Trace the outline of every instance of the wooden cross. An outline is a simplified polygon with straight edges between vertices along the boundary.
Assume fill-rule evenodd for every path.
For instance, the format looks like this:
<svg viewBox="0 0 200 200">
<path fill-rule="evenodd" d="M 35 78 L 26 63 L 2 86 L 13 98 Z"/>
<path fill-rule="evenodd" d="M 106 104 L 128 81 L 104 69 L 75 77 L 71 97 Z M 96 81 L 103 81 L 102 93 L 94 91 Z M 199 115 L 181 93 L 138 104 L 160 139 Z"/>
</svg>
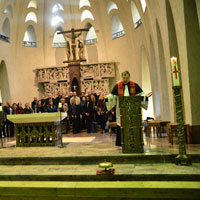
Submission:
<svg viewBox="0 0 200 200">
<path fill-rule="evenodd" d="M 88 28 L 84 29 L 76 29 L 72 28 L 71 30 L 65 31 L 61 31 L 56 34 L 64 34 L 71 33 L 70 37 L 68 34 L 67 38 L 68 36 L 71 40 L 72 38 L 72 44 L 74 40 L 75 43 L 75 39 L 80 36 L 83 31 L 89 31 L 89 29 Z M 77 32 L 78 32 L 78 34 L 74 34 Z"/>
</svg>

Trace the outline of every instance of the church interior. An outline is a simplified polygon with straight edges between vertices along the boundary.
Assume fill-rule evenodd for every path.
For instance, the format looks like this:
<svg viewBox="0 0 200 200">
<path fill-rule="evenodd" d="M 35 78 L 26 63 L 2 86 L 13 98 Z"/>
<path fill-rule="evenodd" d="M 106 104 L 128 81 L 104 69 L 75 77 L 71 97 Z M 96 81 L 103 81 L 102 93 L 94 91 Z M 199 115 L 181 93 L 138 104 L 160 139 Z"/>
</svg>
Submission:
<svg viewBox="0 0 200 200">
<path fill-rule="evenodd" d="M 20 199 L 25 200 L 68 199 L 73 200 L 114 199 L 118 200 L 141 199 L 200 199 L 200 91 L 197 84 L 200 79 L 200 0 L 194 0 L 13 0 L 0 0 L 0 200 L 13 200 Z M 116 137 L 118 130 L 118 125 L 116 121 L 116 109 L 103 112 L 106 97 L 112 92 L 114 86 L 121 81 L 121 74 L 127 70 L 130 74 L 130 80 L 138 84 L 144 92 L 144 99 L 148 99 L 148 109 L 135 109 L 136 103 L 129 103 L 140 99 L 124 96 L 119 100 L 121 123 L 121 134 L 122 146 L 116 146 Z M 81 105 L 84 97 L 86 102 L 92 95 L 95 100 L 93 106 L 96 113 L 94 118 L 90 117 Z M 19 109 L 20 103 L 23 109 L 23 113 L 6 113 L 4 122 L 4 107 L 12 108 L 16 105 Z M 43 110 L 39 110 L 39 102 L 45 105 Z M 51 99 L 53 112 L 49 110 Z M 98 105 L 102 106 L 102 110 L 98 110 Z M 97 104 L 101 99 L 104 104 Z M 137 149 L 142 144 L 141 152 Z M 81 106 L 77 112 L 77 105 Z"/>
</svg>

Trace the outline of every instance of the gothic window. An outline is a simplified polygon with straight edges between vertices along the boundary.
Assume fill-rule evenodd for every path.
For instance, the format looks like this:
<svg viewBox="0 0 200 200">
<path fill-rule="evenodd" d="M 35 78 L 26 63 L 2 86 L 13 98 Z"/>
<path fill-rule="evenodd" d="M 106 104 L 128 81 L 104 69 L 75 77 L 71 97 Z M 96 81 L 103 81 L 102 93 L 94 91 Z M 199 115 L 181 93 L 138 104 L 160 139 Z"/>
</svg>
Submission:
<svg viewBox="0 0 200 200">
<path fill-rule="evenodd" d="M 93 44 L 97 43 L 97 38 L 96 33 L 94 27 L 90 24 L 88 23 L 86 27 L 89 28 L 89 31 L 86 33 L 84 42 L 86 45 Z"/>
<path fill-rule="evenodd" d="M 28 5 L 27 8 L 33 8 L 37 9 L 37 4 L 36 0 L 31 0 Z"/>
<path fill-rule="evenodd" d="M 132 17 L 134 25 L 135 28 L 139 27 L 142 22 L 141 19 L 140 15 L 136 6 L 134 2 L 135 1 L 131 1 L 131 5 Z"/>
<path fill-rule="evenodd" d="M 56 34 L 59 32 L 63 30 L 59 29 L 58 29 L 54 34 L 52 46 L 54 48 L 65 48 L 66 46 L 66 41 L 64 36 L 62 35 L 64 34 Z"/>
<path fill-rule="evenodd" d="M 113 15 L 112 18 L 112 39 L 114 39 L 122 36 L 125 35 L 124 29 L 122 24 L 118 16 L 117 15 Z"/>
<path fill-rule="evenodd" d="M 57 15 L 53 17 L 51 23 L 52 26 L 55 26 L 59 24 L 64 23 L 64 21 L 62 17 L 58 15 Z"/>
<path fill-rule="evenodd" d="M 92 14 L 89 10 L 84 10 L 82 13 L 81 18 L 81 22 L 85 20 L 85 19 L 89 19 L 94 20 L 94 18 Z"/>
<path fill-rule="evenodd" d="M 107 14 L 108 14 L 112 11 L 110 10 L 117 9 L 118 9 L 117 5 L 113 2 L 111 0 L 108 4 L 107 9 Z"/>
<path fill-rule="evenodd" d="M 60 10 L 60 11 L 64 11 L 64 9 L 62 5 L 58 3 L 54 5 L 52 9 L 52 13 L 54 13 Z"/>
<path fill-rule="evenodd" d="M 33 12 L 29 12 L 26 17 L 25 22 L 29 21 L 33 21 L 33 22 L 37 23 L 37 17 L 35 13 Z"/>
<path fill-rule="evenodd" d="M 145 12 L 146 8 L 146 0 L 140 0 L 140 2 L 142 7 L 143 13 Z"/>
<path fill-rule="evenodd" d="M 4 14 L 8 14 L 12 17 L 13 17 L 13 13 L 11 5 L 8 5 L 3 12 Z"/>
<path fill-rule="evenodd" d="M 26 46 L 31 47 L 35 47 L 37 46 L 36 37 L 35 31 L 32 25 L 29 25 L 26 31 L 24 36 L 24 40 L 23 45 Z"/>
<path fill-rule="evenodd" d="M 6 18 L 2 26 L 0 34 L 0 39 L 6 42 L 10 42 L 10 23 L 8 18 Z"/>
<path fill-rule="evenodd" d="M 85 6 L 87 6 L 91 7 L 91 5 L 89 1 L 87 0 L 80 0 L 79 3 L 79 9 Z"/>
</svg>

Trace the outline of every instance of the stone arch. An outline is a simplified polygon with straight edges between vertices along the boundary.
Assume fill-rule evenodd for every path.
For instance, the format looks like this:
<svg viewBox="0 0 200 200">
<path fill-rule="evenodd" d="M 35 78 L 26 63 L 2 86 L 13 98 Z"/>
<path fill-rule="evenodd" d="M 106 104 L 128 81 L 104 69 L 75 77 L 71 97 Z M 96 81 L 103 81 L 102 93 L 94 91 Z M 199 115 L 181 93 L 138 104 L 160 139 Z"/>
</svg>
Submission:
<svg viewBox="0 0 200 200">
<path fill-rule="evenodd" d="M 112 17 L 112 39 L 114 39 L 122 36 L 125 35 L 125 32 L 122 24 L 119 18 L 115 13 Z"/>
<path fill-rule="evenodd" d="M 84 10 L 81 15 L 81 21 L 82 23 L 85 19 L 89 19 L 94 20 L 94 18 L 92 14 L 89 10 Z"/>
<path fill-rule="evenodd" d="M 158 82 L 158 77 L 156 61 L 155 51 L 153 43 L 151 36 L 150 37 L 150 44 L 151 60 L 151 72 L 152 88 L 153 95 L 154 109 L 154 113 L 157 120 L 160 120 L 161 118 L 161 113 L 160 98 Z"/>
<path fill-rule="evenodd" d="M 0 35 L 4 36 L 6 39 L 5 41 L 9 42 L 10 40 L 10 22 L 8 18 L 6 18 L 3 23 L 1 30 Z"/>
<path fill-rule="evenodd" d="M 61 47 L 59 48 L 65 48 L 66 44 L 66 40 L 63 34 L 57 34 L 58 32 L 63 31 L 61 27 L 58 27 L 54 33 L 54 34 L 52 42 L 52 47 L 57 48 Z"/>
<path fill-rule="evenodd" d="M 9 14 L 12 18 L 13 16 L 13 10 L 11 5 L 9 5 L 4 9 L 4 13 L 7 14 Z"/>
<path fill-rule="evenodd" d="M 24 35 L 24 46 L 37 46 L 37 42 L 35 30 L 33 26 L 31 25 L 29 25 L 26 30 L 25 34 Z"/>
<path fill-rule="evenodd" d="M 96 62 L 98 62 L 98 53 L 96 44 L 97 42 L 97 35 L 96 38 L 95 38 L 92 37 L 96 35 L 92 34 L 91 33 L 90 37 L 88 36 L 87 38 L 87 35 L 89 31 L 84 33 L 82 34 L 84 34 L 83 37 L 83 38 L 87 39 L 86 38 L 90 39 L 89 38 L 91 39 L 91 46 L 88 41 L 88 45 L 85 45 L 85 51 L 86 49 L 85 53 L 87 54 L 85 54 L 87 58 L 87 62 L 91 63 Z M 95 30 L 92 24 L 90 23 L 86 23 L 85 28 L 87 28 L 91 29 L 92 26 L 93 29 L 92 30 L 93 34 Z M 95 40 L 96 39 L 96 42 Z"/>
<path fill-rule="evenodd" d="M 150 68 L 148 59 L 147 54 L 145 47 L 142 47 L 141 52 L 141 61 L 142 77 L 142 88 L 145 94 L 152 92 L 151 79 Z M 147 117 L 154 117 L 153 102 L 152 97 L 150 97 L 148 103 L 148 110 L 146 110 L 142 109 L 143 113 L 143 120 L 146 120 Z"/>
<path fill-rule="evenodd" d="M 116 4 L 112 1 L 110 1 L 107 6 L 107 14 L 108 14 L 114 9 L 118 10 L 118 8 Z"/>
<path fill-rule="evenodd" d="M 37 9 L 37 1 L 36 0 L 32 0 L 30 1 L 29 2 L 27 8 L 33 8 Z"/>
<path fill-rule="evenodd" d="M 5 102 L 6 100 L 11 98 L 10 91 L 8 76 L 7 68 L 6 64 L 4 60 L 2 60 L 0 64 L 0 87 L 2 102 Z"/>
<path fill-rule="evenodd" d="M 177 57 L 178 66 L 180 64 L 180 60 L 178 47 L 176 31 L 175 26 L 174 20 L 172 12 L 170 2 L 169 4 L 169 0 L 167 0 L 166 3 L 167 22 L 168 30 L 169 39 L 170 43 L 169 42 L 170 57 L 174 57 L 173 56 Z M 181 71 L 181 67 L 179 67 L 180 72 Z M 173 111 L 174 113 L 174 117 L 175 115 L 175 110 Z M 176 118 L 177 117 L 173 118 L 176 119 Z M 183 101 L 183 98 L 182 99 Z"/>
<path fill-rule="evenodd" d="M 31 12 L 28 13 L 25 19 L 25 22 L 32 21 L 36 23 L 37 25 L 37 17 L 35 13 L 31 11 Z"/>
<path fill-rule="evenodd" d="M 85 6 L 91 7 L 91 5 L 89 1 L 90 0 L 80 0 L 79 3 L 79 9 Z"/>
<path fill-rule="evenodd" d="M 55 13 L 59 11 L 64 11 L 64 7 L 59 3 L 55 3 L 57 4 L 53 5 L 52 9 L 52 13 Z"/>
<path fill-rule="evenodd" d="M 199 110 L 200 104 L 200 92 L 198 83 L 199 83 L 200 72 L 200 68 L 199 66 L 200 62 L 200 58 L 199 54 L 200 50 L 200 36 L 199 21 L 197 8 L 198 4 L 200 9 L 200 5 L 198 3 L 197 5 L 195 1 L 189 1 L 185 0 L 183 1 L 184 5 L 185 24 L 186 32 L 187 56 L 188 63 L 188 67 L 190 94 L 191 107 L 192 121 L 192 125 L 200 125 L 200 114 Z"/>
<path fill-rule="evenodd" d="M 159 59 L 160 63 L 160 79 L 162 94 L 162 106 L 163 120 L 170 120 L 170 111 L 169 98 L 168 85 L 166 69 L 166 63 L 165 59 L 164 50 L 162 39 L 160 28 L 160 27 L 157 20 L 156 21 L 157 36 L 158 44 Z"/>
<path fill-rule="evenodd" d="M 142 23 L 140 14 L 139 13 L 138 9 L 134 1 L 132 0 L 131 3 L 131 10 L 132 16 L 134 27 L 135 28 L 136 28 Z"/>
</svg>

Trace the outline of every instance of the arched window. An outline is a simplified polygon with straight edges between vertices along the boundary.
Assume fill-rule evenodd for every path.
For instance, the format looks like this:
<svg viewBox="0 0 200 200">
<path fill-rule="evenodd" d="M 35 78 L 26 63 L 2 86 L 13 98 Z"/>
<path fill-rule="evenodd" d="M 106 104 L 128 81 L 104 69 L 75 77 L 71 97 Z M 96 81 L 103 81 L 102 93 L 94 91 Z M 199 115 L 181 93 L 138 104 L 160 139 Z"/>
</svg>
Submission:
<svg viewBox="0 0 200 200">
<path fill-rule="evenodd" d="M 2 26 L 0 34 L 0 39 L 4 41 L 9 42 L 10 38 L 10 23 L 8 18 L 6 18 Z"/>
<path fill-rule="evenodd" d="M 81 22 L 85 20 L 85 19 L 89 19 L 94 20 L 94 18 L 92 14 L 89 10 L 84 10 L 82 13 L 81 18 Z"/>
<path fill-rule="evenodd" d="M 122 24 L 120 20 L 117 15 L 113 15 L 112 18 L 112 39 L 114 39 L 122 36 L 125 35 L 124 29 Z"/>
<path fill-rule="evenodd" d="M 95 30 L 92 25 L 88 23 L 86 27 L 90 29 L 89 30 L 86 34 L 84 42 L 87 46 L 89 44 L 93 44 L 97 43 L 97 38 Z"/>
<path fill-rule="evenodd" d="M 117 9 L 118 9 L 117 5 L 113 2 L 111 0 L 108 4 L 107 9 L 107 14 L 108 14 L 112 11 L 110 10 Z"/>
<path fill-rule="evenodd" d="M 35 13 L 33 12 L 29 12 L 26 17 L 25 22 L 29 21 L 33 21 L 33 22 L 37 23 L 37 17 Z"/>
<path fill-rule="evenodd" d="M 62 35 L 64 34 L 56 34 L 59 32 L 63 30 L 59 29 L 58 29 L 54 34 L 52 46 L 54 48 L 65 48 L 66 46 L 66 41 L 64 36 Z"/>
<path fill-rule="evenodd" d="M 29 25 L 26 31 L 24 36 L 24 40 L 23 45 L 26 46 L 36 47 L 37 45 L 36 40 L 36 36 L 35 31 L 32 25 Z"/>
<path fill-rule="evenodd" d="M 11 5 L 8 5 L 5 9 L 3 13 L 8 14 L 12 15 L 10 16 L 13 17 L 13 13 Z"/>
<path fill-rule="evenodd" d="M 145 12 L 146 8 L 146 0 L 140 0 L 140 2 L 142 7 L 143 13 Z"/>
<path fill-rule="evenodd" d="M 91 5 L 89 1 L 87 0 L 80 0 L 79 3 L 79 9 L 85 6 L 87 6 L 91 7 Z"/>
<path fill-rule="evenodd" d="M 36 0 L 31 0 L 28 5 L 27 8 L 33 8 L 37 9 L 37 4 Z"/>
<path fill-rule="evenodd" d="M 51 23 L 52 26 L 55 26 L 61 23 L 64 23 L 64 21 L 62 17 L 58 15 L 57 15 L 53 17 Z"/>
<path fill-rule="evenodd" d="M 136 28 L 142 23 L 140 15 L 136 6 L 134 2 L 132 1 L 131 0 L 131 4 L 132 18 L 134 23 L 134 27 Z"/>
<path fill-rule="evenodd" d="M 52 13 L 54 13 L 60 10 L 63 11 L 64 11 L 64 7 L 60 4 L 58 3 L 54 5 L 52 9 Z"/>
</svg>

